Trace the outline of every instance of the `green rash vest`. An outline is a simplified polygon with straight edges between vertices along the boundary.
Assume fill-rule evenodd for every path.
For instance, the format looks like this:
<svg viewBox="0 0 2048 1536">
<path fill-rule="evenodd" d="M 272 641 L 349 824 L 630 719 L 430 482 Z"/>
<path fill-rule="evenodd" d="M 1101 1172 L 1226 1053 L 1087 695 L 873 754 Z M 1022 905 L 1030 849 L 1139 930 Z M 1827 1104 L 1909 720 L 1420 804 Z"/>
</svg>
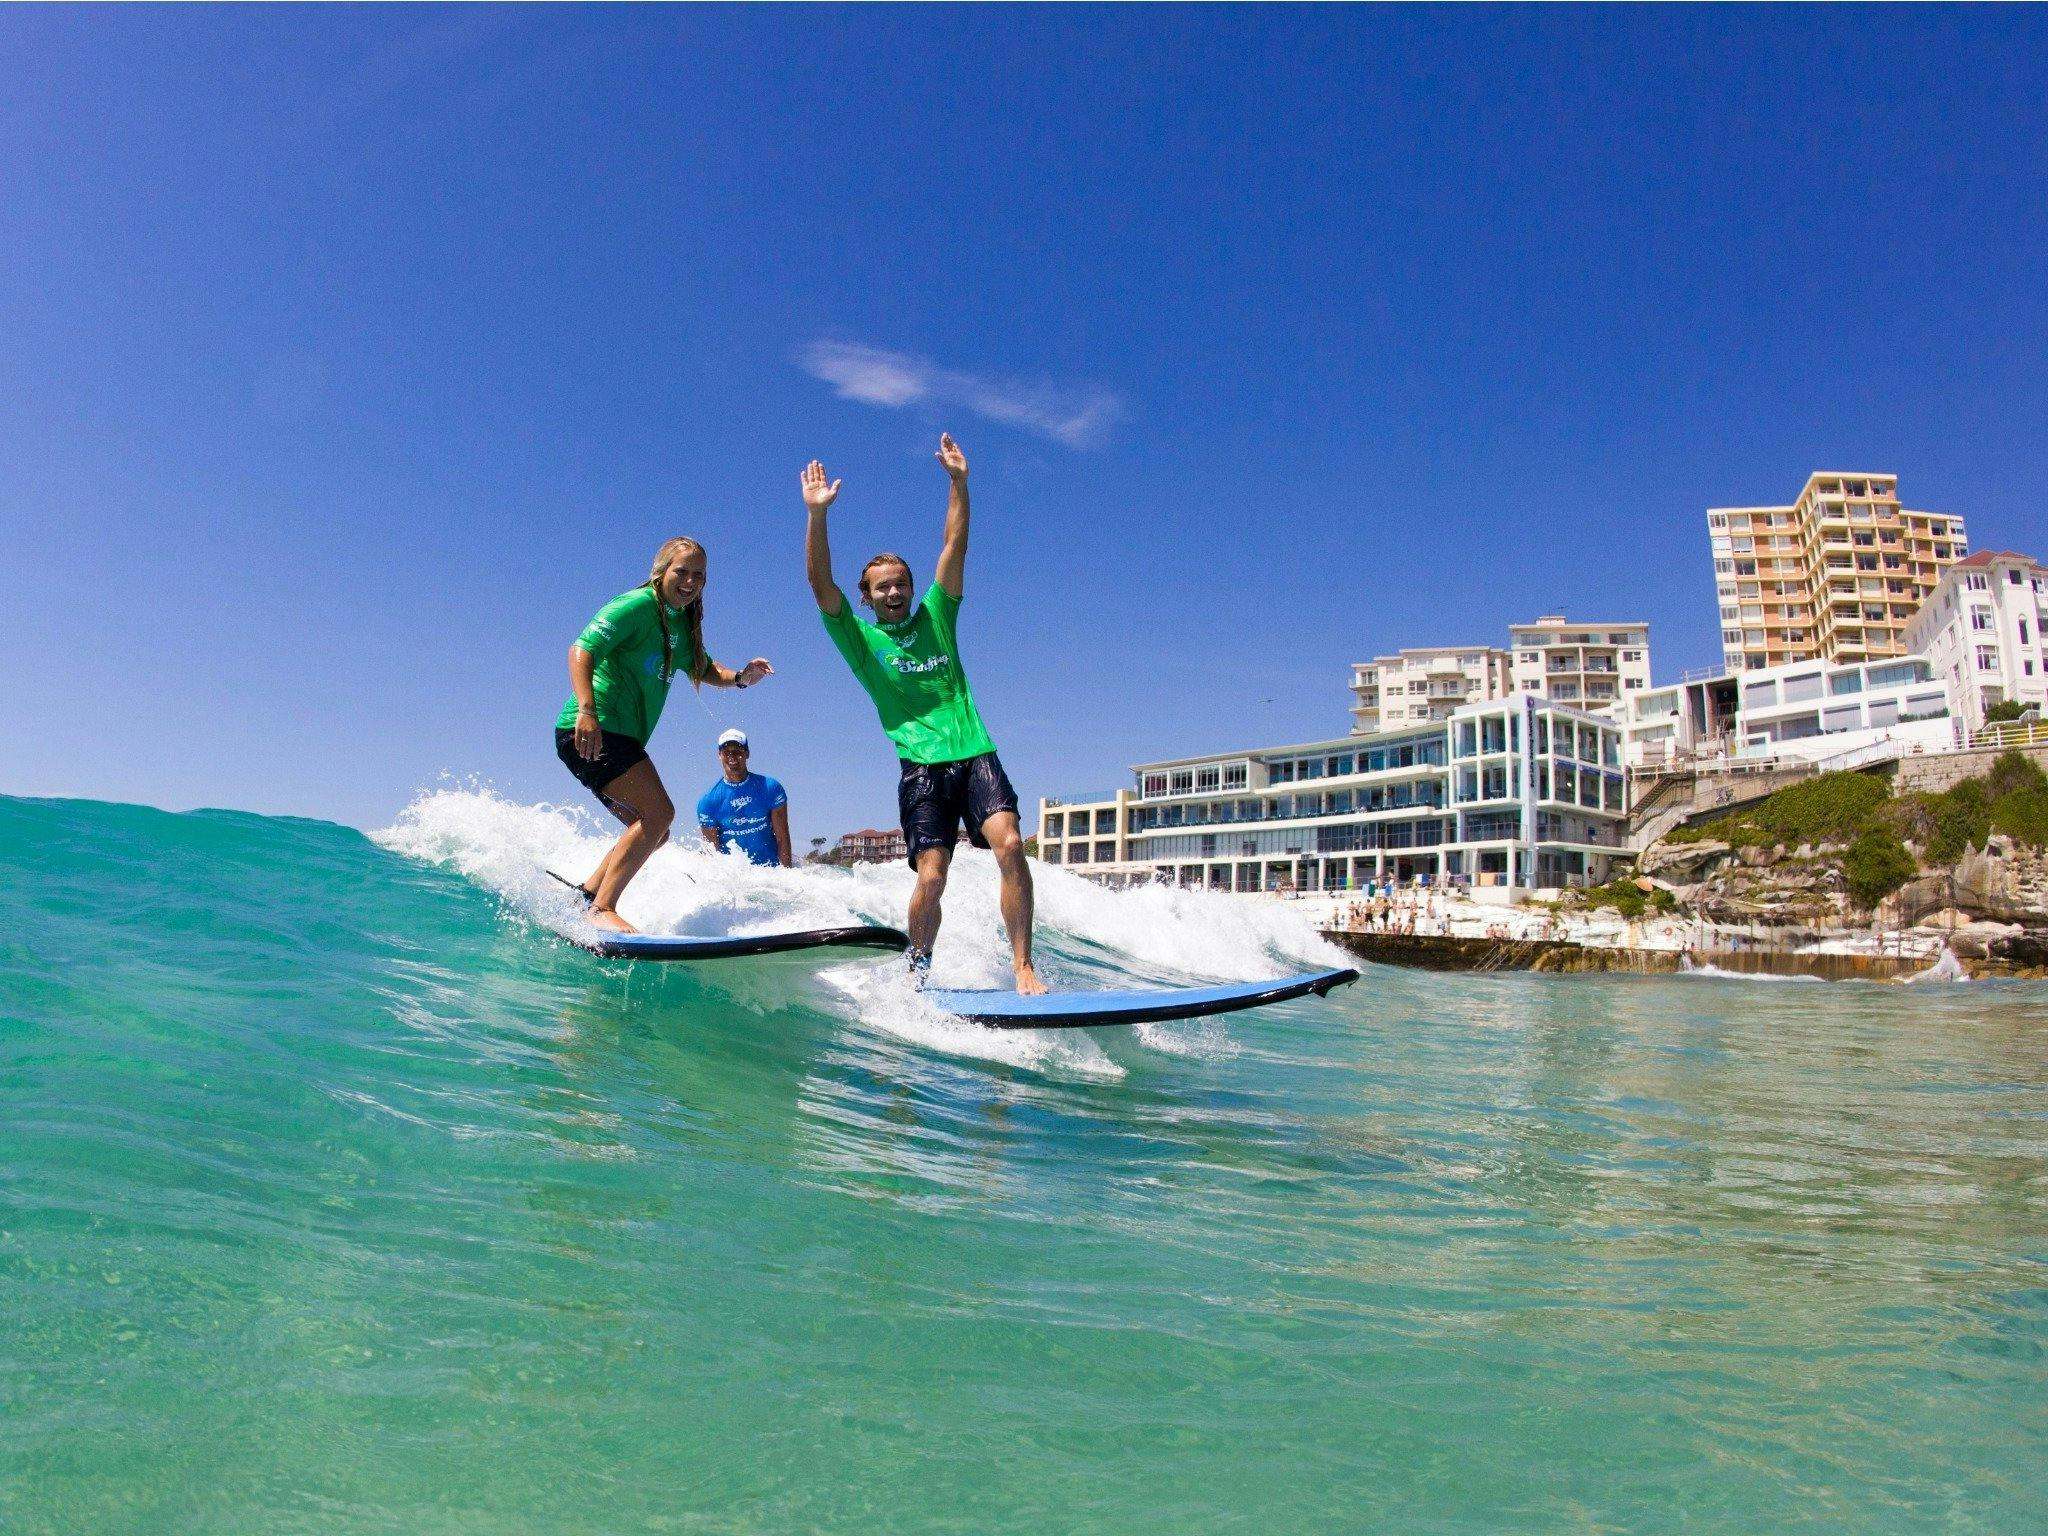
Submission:
<svg viewBox="0 0 2048 1536">
<path fill-rule="evenodd" d="M 683 610 L 665 607 L 651 586 L 638 587 L 607 602 L 574 643 L 594 657 L 593 687 L 601 730 L 628 736 L 645 746 L 661 714 L 672 677 L 689 678 L 695 661 Z M 673 650 L 668 677 L 663 676 L 663 638 L 658 610 L 665 608 Z M 557 729 L 573 729 L 578 705 L 572 695 L 558 718 Z"/>
<path fill-rule="evenodd" d="M 842 592 L 839 613 L 820 612 L 827 632 L 876 706 L 882 725 L 904 760 L 924 764 L 960 761 L 996 750 L 982 722 L 958 654 L 956 620 L 960 602 L 935 581 L 914 613 L 898 624 L 872 624 L 859 618 Z"/>
</svg>

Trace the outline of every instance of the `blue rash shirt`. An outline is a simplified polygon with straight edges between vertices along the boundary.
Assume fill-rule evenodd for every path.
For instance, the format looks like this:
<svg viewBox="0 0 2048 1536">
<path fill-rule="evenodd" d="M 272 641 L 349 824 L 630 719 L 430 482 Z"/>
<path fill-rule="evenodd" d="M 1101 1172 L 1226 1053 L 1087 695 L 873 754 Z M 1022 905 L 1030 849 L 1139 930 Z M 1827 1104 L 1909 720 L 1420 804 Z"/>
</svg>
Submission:
<svg viewBox="0 0 2048 1536">
<path fill-rule="evenodd" d="M 751 772 L 737 785 L 722 777 L 698 800 L 697 813 L 700 827 L 719 831 L 722 847 L 738 847 L 751 862 L 764 865 L 778 865 L 782 862 L 769 813 L 787 805 L 787 795 L 778 780 Z"/>
</svg>

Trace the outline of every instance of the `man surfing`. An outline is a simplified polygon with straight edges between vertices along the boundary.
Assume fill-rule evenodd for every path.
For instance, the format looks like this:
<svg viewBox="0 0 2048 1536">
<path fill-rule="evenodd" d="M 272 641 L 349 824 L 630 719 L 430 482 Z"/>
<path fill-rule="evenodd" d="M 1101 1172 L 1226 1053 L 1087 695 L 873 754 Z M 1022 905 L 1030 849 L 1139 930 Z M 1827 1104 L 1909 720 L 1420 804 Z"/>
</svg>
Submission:
<svg viewBox="0 0 2048 1536">
<path fill-rule="evenodd" d="M 878 554 L 864 567 L 857 587 L 878 621 L 871 624 L 857 617 L 832 574 L 826 516 L 841 487 L 815 459 L 802 471 L 801 486 L 808 513 L 805 568 L 826 629 L 873 702 L 900 759 L 899 812 L 909 861 L 917 876 L 908 911 L 909 959 L 920 980 L 927 969 L 941 918 L 941 901 L 962 820 L 972 844 L 993 851 L 1000 873 L 1000 903 L 1019 994 L 1034 995 L 1046 992 L 1032 965 L 1033 888 L 1020 834 L 1017 797 L 976 708 L 959 655 L 956 632 L 969 536 L 968 464 L 952 437 L 942 434 L 936 456 L 951 482 L 937 578 L 914 609 L 911 569 L 899 554 Z"/>
</svg>

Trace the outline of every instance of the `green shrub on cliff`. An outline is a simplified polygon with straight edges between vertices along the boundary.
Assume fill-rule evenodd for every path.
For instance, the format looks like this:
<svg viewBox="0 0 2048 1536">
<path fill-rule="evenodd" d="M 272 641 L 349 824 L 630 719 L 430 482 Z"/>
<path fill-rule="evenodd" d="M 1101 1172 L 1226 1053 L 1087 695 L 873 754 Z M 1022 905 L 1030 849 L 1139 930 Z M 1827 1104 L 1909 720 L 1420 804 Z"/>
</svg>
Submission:
<svg viewBox="0 0 2048 1536">
<path fill-rule="evenodd" d="M 1855 838 L 1843 859 L 1843 868 L 1849 894 L 1858 906 L 1869 909 L 1917 874 L 1918 865 L 1895 833 L 1881 826 L 1869 826 Z"/>
<path fill-rule="evenodd" d="M 1889 798 L 1885 780 L 1857 772 L 1836 772 L 1789 785 L 1753 805 L 1708 822 L 1675 830 L 1667 840 L 1674 842 L 1690 842 L 1708 838 L 1725 840 L 1735 847 L 1783 843 L 1789 846 L 1850 839 L 1870 824 L 1873 813 Z"/>
<path fill-rule="evenodd" d="M 2030 789 L 2003 796 L 1993 803 L 1991 819 L 1995 829 L 2012 837 L 2017 841 L 2037 848 L 2048 847 L 2048 789 Z"/>
<path fill-rule="evenodd" d="M 1984 721 L 1986 725 L 2019 721 L 2025 713 L 2028 706 L 2017 700 L 2006 700 L 1989 706 L 1985 712 Z"/>
<path fill-rule="evenodd" d="M 1994 801 L 2011 795 L 2048 791 L 2048 775 L 2022 752 L 2011 748 L 1997 758 L 1985 778 L 1987 792 Z"/>
<path fill-rule="evenodd" d="M 1971 847 L 1982 849 L 1994 830 L 2034 846 L 2048 846 L 2048 777 L 2020 751 L 2010 751 L 2001 755 L 1984 777 L 1959 782 L 1943 793 L 1902 796 L 1885 808 L 1885 820 L 1897 831 L 1920 845 L 1928 864 L 1946 865 L 1958 862 Z"/>
</svg>

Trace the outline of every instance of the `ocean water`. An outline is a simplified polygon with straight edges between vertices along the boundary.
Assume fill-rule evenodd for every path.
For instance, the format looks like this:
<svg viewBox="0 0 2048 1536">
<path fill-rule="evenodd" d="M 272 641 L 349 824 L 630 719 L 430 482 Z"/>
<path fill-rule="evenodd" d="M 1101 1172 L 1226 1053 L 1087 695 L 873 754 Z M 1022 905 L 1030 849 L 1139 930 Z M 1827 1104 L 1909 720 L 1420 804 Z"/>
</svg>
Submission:
<svg viewBox="0 0 2048 1536">
<path fill-rule="evenodd" d="M 580 875 L 604 844 L 581 815 L 454 791 L 427 796 L 375 838 L 318 822 L 0 798 L 0 1532 L 364 1532 L 2037 1532 L 2048 1528 L 2048 988 L 1994 983 L 1911 989 L 1697 977 L 1437 976 L 1376 969 L 1344 992 L 1204 1024 L 1049 1036 L 985 1033 L 932 1016 L 881 963 L 732 962 L 692 969 L 597 961 L 556 937 L 575 915 L 541 865 Z M 1271 976 L 1332 958 L 1286 908 L 1173 892 L 1106 893 L 1050 869 L 1039 880 L 1044 968 L 1064 982 Z M 625 904 L 644 926 L 702 932 L 903 916 L 905 870 L 759 872 L 691 850 L 663 850 Z M 1005 974 L 990 864 L 961 861 L 938 957 L 942 981 L 995 985 Z"/>
</svg>

